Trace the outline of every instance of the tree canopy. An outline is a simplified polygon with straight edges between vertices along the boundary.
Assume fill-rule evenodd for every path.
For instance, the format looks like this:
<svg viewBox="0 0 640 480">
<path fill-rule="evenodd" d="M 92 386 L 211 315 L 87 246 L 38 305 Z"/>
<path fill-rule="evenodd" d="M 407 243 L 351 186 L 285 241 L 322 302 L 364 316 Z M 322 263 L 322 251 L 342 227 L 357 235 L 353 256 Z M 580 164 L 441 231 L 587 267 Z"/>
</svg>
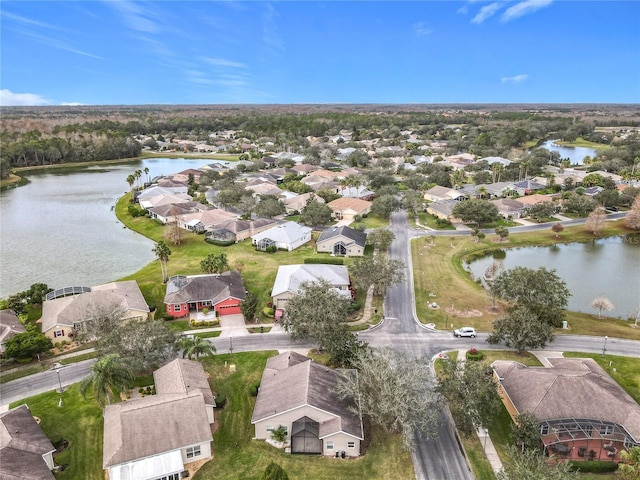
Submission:
<svg viewBox="0 0 640 480">
<path fill-rule="evenodd" d="M 459 218 L 464 222 L 475 222 L 479 227 L 479 224 L 492 222 L 498 220 L 500 217 L 498 209 L 494 204 L 486 200 L 475 199 L 459 202 L 454 208 L 452 213 L 455 217 Z"/>
<path fill-rule="evenodd" d="M 510 307 L 506 314 L 494 322 L 493 329 L 487 340 L 488 343 L 493 344 L 504 343 L 507 347 L 516 349 L 517 353 L 522 353 L 528 350 L 543 348 L 554 339 L 553 326 L 549 323 L 524 306 Z"/>
<path fill-rule="evenodd" d="M 97 402 L 102 406 L 106 404 L 110 404 L 112 397 L 118 393 L 127 389 L 131 386 L 134 378 L 133 371 L 127 363 L 121 359 L 119 355 L 114 353 L 105 356 L 101 358 L 92 366 L 91 375 L 82 381 L 80 385 L 80 391 L 83 398 L 90 389 L 92 391 Z"/>
<path fill-rule="evenodd" d="M 354 285 L 358 288 L 366 291 L 373 285 L 375 295 L 383 295 L 389 287 L 396 285 L 404 281 L 405 276 L 404 272 L 405 266 L 401 261 L 394 259 L 390 259 L 383 255 L 377 255 L 358 258 L 350 268 L 350 272 L 353 278 Z"/>
<path fill-rule="evenodd" d="M 11 358 L 30 358 L 34 356 L 47 351 L 53 348 L 51 340 L 35 328 L 30 328 L 25 332 L 17 334 L 7 340 L 5 346 L 4 356 Z"/>
<path fill-rule="evenodd" d="M 564 281 L 552 270 L 541 267 L 536 270 L 525 267 L 515 267 L 515 268 L 504 271 L 493 280 L 491 287 L 497 296 L 527 309 L 538 318 L 553 326 L 559 327 L 564 317 L 564 310 L 566 309 L 570 293 Z"/>
<path fill-rule="evenodd" d="M 320 226 L 330 224 L 332 221 L 332 211 L 330 207 L 324 203 L 320 203 L 310 198 L 301 212 L 300 219 L 301 223 L 310 226 Z"/>
</svg>

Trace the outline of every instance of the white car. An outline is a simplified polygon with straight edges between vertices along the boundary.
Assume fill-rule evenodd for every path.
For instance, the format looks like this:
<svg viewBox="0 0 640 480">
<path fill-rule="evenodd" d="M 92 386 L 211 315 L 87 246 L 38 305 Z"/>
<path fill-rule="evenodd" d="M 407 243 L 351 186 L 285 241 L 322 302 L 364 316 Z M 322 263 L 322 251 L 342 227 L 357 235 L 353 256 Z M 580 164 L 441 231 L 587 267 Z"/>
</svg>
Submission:
<svg viewBox="0 0 640 480">
<path fill-rule="evenodd" d="M 472 327 L 462 327 L 453 331 L 453 333 L 455 337 L 471 337 L 475 338 L 476 336 L 476 332 L 474 328 Z"/>
</svg>

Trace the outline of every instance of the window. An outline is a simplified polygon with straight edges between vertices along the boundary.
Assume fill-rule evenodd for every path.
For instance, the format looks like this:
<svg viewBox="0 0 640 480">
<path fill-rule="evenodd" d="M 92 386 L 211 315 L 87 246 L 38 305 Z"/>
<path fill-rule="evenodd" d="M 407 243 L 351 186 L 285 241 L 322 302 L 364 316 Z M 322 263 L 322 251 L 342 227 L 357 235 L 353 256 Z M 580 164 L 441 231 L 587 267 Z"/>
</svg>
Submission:
<svg viewBox="0 0 640 480">
<path fill-rule="evenodd" d="M 355 442 L 351 441 L 352 442 L 348 442 L 347 445 L 348 448 L 355 448 Z"/>
<path fill-rule="evenodd" d="M 181 306 L 179 303 L 178 305 L 174 305 L 174 312 L 180 312 L 181 310 Z"/>
<path fill-rule="evenodd" d="M 178 473 L 174 473 L 176 474 L 171 474 L 160 477 L 154 480 L 180 480 L 180 474 Z"/>
<path fill-rule="evenodd" d="M 198 445 L 199 446 L 189 447 L 186 450 L 186 456 L 187 458 L 191 458 L 196 457 L 201 455 L 201 447 Z"/>
<path fill-rule="evenodd" d="M 58 330 L 54 331 L 54 338 L 60 337 L 64 336 L 64 330 Z"/>
<path fill-rule="evenodd" d="M 624 444 L 625 448 L 630 449 L 633 447 L 634 447 L 634 443 L 627 437 L 625 437 Z"/>
<path fill-rule="evenodd" d="M 334 442 L 332 441 L 328 441 L 326 444 L 326 449 L 329 450 L 333 450 L 334 448 Z"/>
<path fill-rule="evenodd" d="M 266 430 L 267 432 L 271 432 L 274 431 L 274 427 L 271 425 L 267 425 Z"/>
<path fill-rule="evenodd" d="M 547 424 L 542 424 L 540 430 L 541 435 L 545 435 L 549 433 L 549 425 Z"/>
</svg>

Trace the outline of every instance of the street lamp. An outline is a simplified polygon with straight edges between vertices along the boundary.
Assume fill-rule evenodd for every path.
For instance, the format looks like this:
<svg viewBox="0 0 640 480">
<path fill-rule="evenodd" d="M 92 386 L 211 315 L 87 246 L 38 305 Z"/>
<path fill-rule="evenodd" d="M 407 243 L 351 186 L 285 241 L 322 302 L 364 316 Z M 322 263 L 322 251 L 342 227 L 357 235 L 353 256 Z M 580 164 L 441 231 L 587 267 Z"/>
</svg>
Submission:
<svg viewBox="0 0 640 480">
<path fill-rule="evenodd" d="M 60 407 L 63 405 L 62 398 L 63 389 L 61 383 L 60 372 L 60 368 L 56 367 L 56 369 L 55 370 L 58 378 L 59 386 L 59 391 L 60 395 L 59 402 L 58 406 Z"/>
<path fill-rule="evenodd" d="M 608 336 L 605 336 L 604 339 L 604 343 L 602 351 L 602 356 L 604 356 L 605 355 L 607 342 Z"/>
</svg>

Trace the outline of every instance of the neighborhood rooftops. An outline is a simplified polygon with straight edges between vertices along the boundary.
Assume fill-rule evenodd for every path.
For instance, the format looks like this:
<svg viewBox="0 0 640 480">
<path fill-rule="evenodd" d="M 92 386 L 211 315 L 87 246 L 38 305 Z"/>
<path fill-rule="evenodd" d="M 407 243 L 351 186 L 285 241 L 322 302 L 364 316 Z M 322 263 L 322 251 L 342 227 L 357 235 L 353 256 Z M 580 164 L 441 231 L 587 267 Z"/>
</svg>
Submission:
<svg viewBox="0 0 640 480">
<path fill-rule="evenodd" d="M 240 274 L 238 271 L 228 271 L 221 274 L 207 274 L 188 276 L 177 276 L 171 277 L 167 283 L 166 292 L 164 299 L 164 304 L 181 304 L 186 302 L 205 301 L 211 300 L 214 305 L 227 298 L 231 297 L 239 299 L 244 299 L 246 295 L 245 287 Z"/>
<path fill-rule="evenodd" d="M 295 265 L 283 265 L 279 266 L 275 282 L 270 296 L 274 297 L 285 292 L 292 292 L 297 293 L 300 289 L 303 283 L 307 282 L 311 283 L 325 280 L 330 284 L 336 286 L 346 286 L 350 285 L 350 281 L 347 267 L 338 265 L 320 264 L 299 264 Z M 350 295 L 350 290 L 338 290 L 339 294 Z"/>
</svg>

